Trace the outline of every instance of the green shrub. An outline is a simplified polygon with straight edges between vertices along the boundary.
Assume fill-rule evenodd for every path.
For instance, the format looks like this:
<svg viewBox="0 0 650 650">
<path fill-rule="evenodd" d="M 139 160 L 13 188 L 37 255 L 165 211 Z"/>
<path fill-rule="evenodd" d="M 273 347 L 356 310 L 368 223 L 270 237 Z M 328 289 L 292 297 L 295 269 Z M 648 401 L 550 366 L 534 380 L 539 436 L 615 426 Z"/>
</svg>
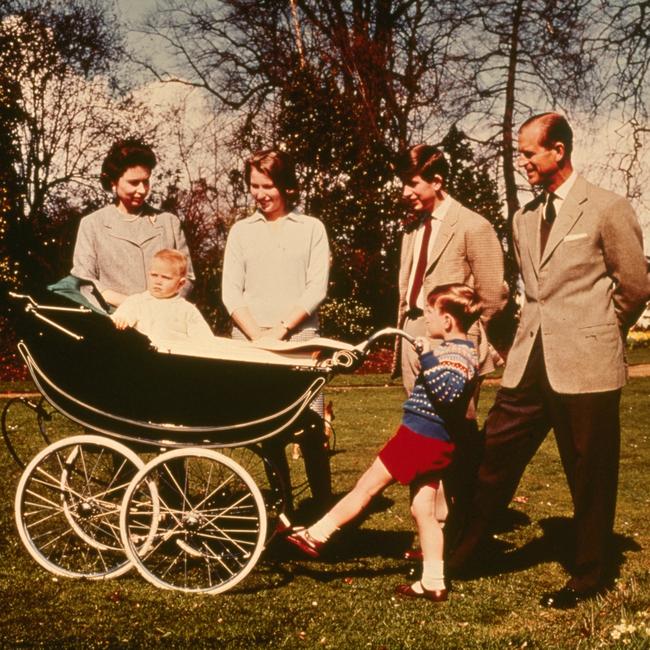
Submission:
<svg viewBox="0 0 650 650">
<path fill-rule="evenodd" d="M 373 329 L 371 309 L 359 301 L 353 298 L 333 298 L 328 300 L 322 305 L 320 310 L 321 330 L 323 335 L 329 337 L 346 341 L 358 341 L 368 336 Z"/>
</svg>

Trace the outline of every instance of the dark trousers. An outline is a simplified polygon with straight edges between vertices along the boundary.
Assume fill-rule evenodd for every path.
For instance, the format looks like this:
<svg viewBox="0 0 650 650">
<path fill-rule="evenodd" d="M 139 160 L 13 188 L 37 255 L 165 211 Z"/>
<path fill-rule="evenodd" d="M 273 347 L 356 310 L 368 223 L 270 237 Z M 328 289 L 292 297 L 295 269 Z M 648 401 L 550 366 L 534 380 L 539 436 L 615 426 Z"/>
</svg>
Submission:
<svg viewBox="0 0 650 650">
<path fill-rule="evenodd" d="M 569 586 L 579 591 L 594 589 L 604 585 L 608 578 L 608 561 L 615 514 L 620 442 L 619 408 L 620 390 L 597 393 L 570 395 L 558 394 L 551 389 L 545 370 L 541 340 L 538 336 L 521 383 L 516 389 L 501 388 L 485 422 L 485 452 L 480 468 L 468 526 L 451 559 L 451 566 L 458 567 L 470 558 L 487 536 L 496 517 L 506 509 L 514 495 L 524 470 L 549 431 L 553 427 L 563 467 L 566 475 L 574 506 L 575 554 Z"/>
<path fill-rule="evenodd" d="M 315 504 L 315 511 L 324 513 L 330 506 L 332 495 L 329 453 L 323 418 L 308 408 L 301 416 L 295 426 L 302 431 L 297 437 L 293 438 L 294 428 L 286 435 L 281 434 L 261 443 L 265 455 L 273 465 L 284 485 L 286 493 L 287 508 L 290 513 L 293 509 L 293 504 L 291 500 L 291 485 L 290 472 L 285 450 L 286 445 L 294 441 L 299 444 L 304 461 L 307 479 Z"/>
</svg>

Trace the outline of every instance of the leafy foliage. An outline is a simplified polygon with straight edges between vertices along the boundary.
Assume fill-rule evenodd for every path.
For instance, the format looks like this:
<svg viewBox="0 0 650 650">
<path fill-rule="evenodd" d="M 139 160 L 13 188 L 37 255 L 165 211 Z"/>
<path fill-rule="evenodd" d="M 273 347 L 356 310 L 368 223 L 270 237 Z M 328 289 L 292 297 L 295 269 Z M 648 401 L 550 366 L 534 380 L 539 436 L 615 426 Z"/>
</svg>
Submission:
<svg viewBox="0 0 650 650">
<path fill-rule="evenodd" d="M 92 1 L 9 0 L 0 10 L 0 66 L 3 71 L 0 83 L 0 130 L 3 134 L 1 143 L 4 161 L 0 192 L 8 201 L 2 205 L 0 253 L 2 261 L 0 282 L 6 286 L 40 286 L 59 277 L 70 269 L 71 241 L 80 214 L 95 207 L 102 198 L 88 181 L 96 171 L 111 139 L 128 134 L 126 126 L 134 116 L 134 106 L 129 100 L 117 98 L 106 73 L 113 66 L 120 52 L 119 33 L 112 27 L 113 18 L 103 3 Z"/>
</svg>

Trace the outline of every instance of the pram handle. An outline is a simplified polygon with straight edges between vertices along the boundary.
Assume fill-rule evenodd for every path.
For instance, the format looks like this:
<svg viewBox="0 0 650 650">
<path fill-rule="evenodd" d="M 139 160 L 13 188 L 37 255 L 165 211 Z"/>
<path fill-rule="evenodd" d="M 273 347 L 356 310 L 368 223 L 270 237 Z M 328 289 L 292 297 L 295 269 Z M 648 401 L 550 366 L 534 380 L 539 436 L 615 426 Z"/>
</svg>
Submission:
<svg viewBox="0 0 650 650">
<path fill-rule="evenodd" d="M 12 298 L 26 301 L 25 307 L 25 311 L 32 314 L 49 325 L 77 340 L 83 340 L 83 336 L 77 334 L 46 317 L 40 311 L 78 312 L 85 313 L 92 313 L 92 310 L 82 306 L 71 308 L 65 307 L 41 305 L 34 300 L 31 296 L 10 291 L 7 294 Z"/>
<path fill-rule="evenodd" d="M 351 372 L 361 365 L 373 343 L 379 339 L 391 335 L 401 336 L 418 350 L 418 346 L 415 338 L 398 328 L 389 327 L 378 331 L 373 334 L 365 341 L 357 345 L 351 350 L 341 350 L 336 352 L 332 359 L 332 366 L 340 371 L 347 372 Z"/>
<path fill-rule="evenodd" d="M 34 309 L 45 311 L 77 312 L 88 313 L 92 313 L 92 310 L 81 305 L 74 307 L 67 307 L 48 305 L 43 305 L 36 302 L 30 295 L 17 293 L 9 290 L 8 294 L 11 298 L 24 300 L 29 304 L 25 307 L 28 312 Z"/>
<path fill-rule="evenodd" d="M 377 340 L 384 337 L 394 335 L 400 336 L 405 339 L 414 346 L 416 345 L 416 338 L 400 329 L 392 327 L 388 327 L 380 330 L 371 335 L 368 340 L 356 346 L 356 349 L 365 353 L 370 346 Z"/>
</svg>

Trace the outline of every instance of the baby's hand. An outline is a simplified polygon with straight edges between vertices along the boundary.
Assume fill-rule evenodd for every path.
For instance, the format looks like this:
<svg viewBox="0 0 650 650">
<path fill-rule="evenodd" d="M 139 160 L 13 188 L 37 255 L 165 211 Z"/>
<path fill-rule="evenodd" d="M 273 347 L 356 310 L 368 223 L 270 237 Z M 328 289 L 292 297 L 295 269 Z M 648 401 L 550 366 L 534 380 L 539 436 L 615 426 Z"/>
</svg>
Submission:
<svg viewBox="0 0 650 650">
<path fill-rule="evenodd" d="M 414 345 L 416 352 L 421 355 L 432 350 L 431 342 L 425 337 L 420 336 L 416 338 Z"/>
<path fill-rule="evenodd" d="M 130 326 L 130 324 L 125 318 L 121 317 L 113 317 L 113 321 L 115 325 L 115 327 L 119 330 L 123 330 Z"/>
</svg>

